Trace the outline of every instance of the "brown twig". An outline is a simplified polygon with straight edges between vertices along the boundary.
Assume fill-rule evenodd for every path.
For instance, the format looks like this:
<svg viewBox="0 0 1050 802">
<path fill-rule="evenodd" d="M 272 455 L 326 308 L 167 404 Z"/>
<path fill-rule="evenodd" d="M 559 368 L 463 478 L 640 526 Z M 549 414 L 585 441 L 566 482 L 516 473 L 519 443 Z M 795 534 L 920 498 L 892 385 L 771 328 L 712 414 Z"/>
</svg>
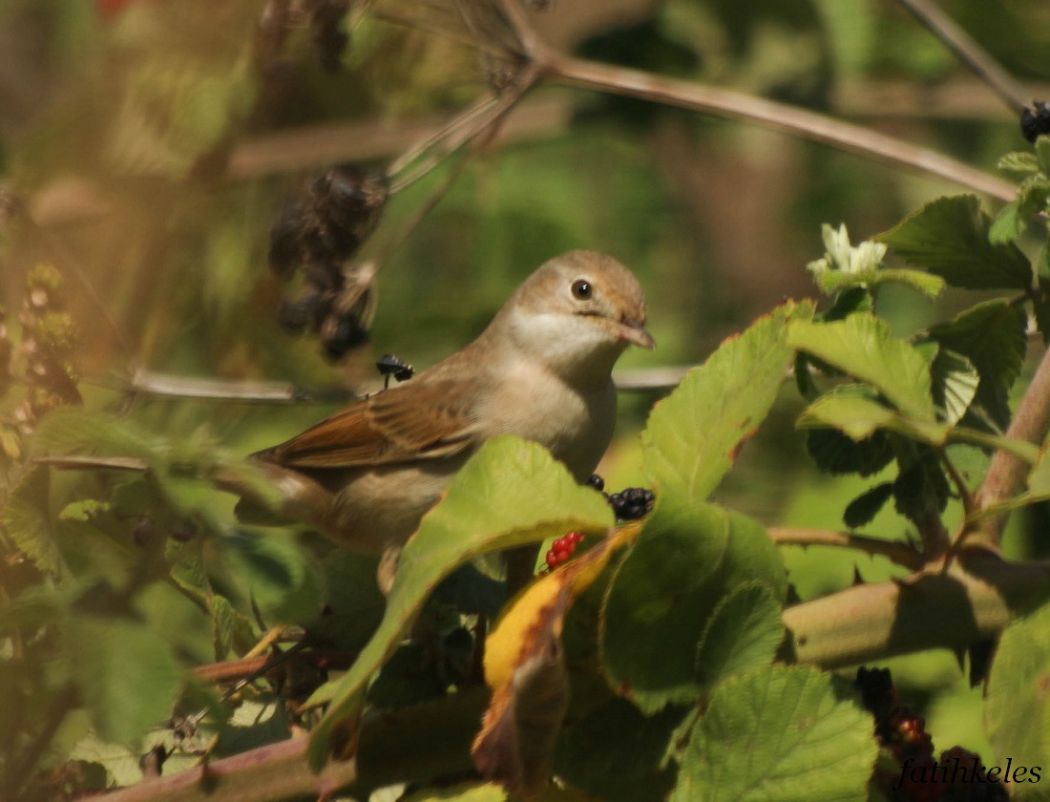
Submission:
<svg viewBox="0 0 1050 802">
<path fill-rule="evenodd" d="M 443 699 L 370 718 L 363 723 L 358 752 L 350 761 L 330 761 L 318 775 L 311 770 L 306 755 L 309 739 L 302 736 L 242 753 L 170 776 L 153 779 L 97 797 L 98 802 L 265 802 L 302 797 L 328 799 L 336 790 L 358 783 L 365 789 L 470 770 L 469 747 L 488 697 L 486 688 L 473 688 Z"/>
<path fill-rule="evenodd" d="M 1016 195 L 1016 187 L 996 177 L 939 153 L 872 130 L 840 121 L 815 112 L 729 90 L 659 76 L 647 72 L 558 55 L 550 57 L 544 66 L 547 75 L 556 82 L 650 101 L 733 119 L 745 120 L 845 150 L 935 175 L 1003 201 L 1011 201 Z"/>
<path fill-rule="evenodd" d="M 1024 96 L 1019 85 L 994 58 L 967 33 L 930 0 L 897 0 L 978 76 L 1018 115 L 1027 105 L 1030 100 Z"/>
<path fill-rule="evenodd" d="M 910 544 L 899 541 L 892 541 L 830 530 L 799 528 L 772 527 L 767 529 L 770 538 L 779 545 L 821 546 L 856 549 L 871 555 L 879 555 L 887 558 L 897 564 L 913 570 L 920 568 L 923 563 L 923 556 Z"/>
<path fill-rule="evenodd" d="M 1050 348 L 1044 352 L 1039 365 L 1017 408 L 1006 433 L 1007 437 L 1041 445 L 1050 430 Z M 1015 495 L 1023 489 L 1029 466 L 1015 455 L 999 449 L 993 456 L 983 482 L 975 495 L 975 512 L 979 515 L 982 511 Z M 1006 514 L 984 517 L 977 527 L 965 531 L 969 540 L 980 540 L 986 545 L 997 547 Z"/>
</svg>

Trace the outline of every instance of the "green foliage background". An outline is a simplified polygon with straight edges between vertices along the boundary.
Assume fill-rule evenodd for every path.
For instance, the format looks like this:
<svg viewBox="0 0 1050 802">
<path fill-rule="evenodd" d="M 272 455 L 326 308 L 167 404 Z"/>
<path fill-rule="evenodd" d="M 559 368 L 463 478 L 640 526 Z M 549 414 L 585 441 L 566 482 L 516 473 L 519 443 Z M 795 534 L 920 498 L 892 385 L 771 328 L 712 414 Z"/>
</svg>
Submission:
<svg viewBox="0 0 1050 802">
<path fill-rule="evenodd" d="M 448 163 L 392 199 L 375 241 L 399 245 L 382 267 L 372 344 L 335 366 L 322 359 L 316 340 L 287 336 L 274 312 L 283 289 L 265 266 L 266 236 L 284 194 L 326 163 L 312 145 L 273 146 L 271 134 L 330 124 L 361 125 L 338 147 L 382 161 L 397 154 L 390 130 L 452 115 L 487 86 L 474 51 L 425 20 L 412 28 L 368 17 L 355 26 L 342 73 L 330 76 L 317 67 L 306 32 L 293 32 L 279 70 L 259 72 L 249 49 L 262 3 L 136 0 L 114 14 L 87 0 L 0 0 L 0 178 L 40 225 L 0 224 L 0 300 L 15 338 L 26 276 L 37 263 L 52 264 L 61 274 L 61 294 L 77 332 L 73 361 L 87 406 L 120 409 L 133 432 L 124 446 L 102 437 L 95 450 L 164 465 L 158 485 L 118 479 L 115 492 L 154 501 L 171 515 L 160 527 L 173 532 L 188 517 L 222 530 L 232 528 L 232 500 L 209 492 L 203 479 L 168 470 L 187 461 L 202 471 L 282 439 L 326 415 L 332 405 L 266 406 L 129 396 L 121 385 L 134 368 L 233 379 L 281 379 L 308 388 L 369 386 L 376 355 L 391 351 L 422 368 L 470 340 L 531 268 L 566 248 L 607 250 L 635 270 L 647 292 L 657 352 L 627 354 L 621 368 L 702 362 L 721 340 L 788 297 L 818 296 L 804 266 L 821 255 L 820 225 L 845 223 L 856 242 L 892 228 L 907 212 L 953 189 L 944 183 L 749 126 L 577 90 L 542 89 L 516 113 L 534 126 L 471 160 L 442 200 L 401 243 L 400 234 L 454 166 Z M 929 146 L 991 171 L 1002 153 L 1022 146 L 1016 123 L 935 40 L 894 4 L 867 0 L 667 0 L 597 4 L 560 0 L 544 22 L 547 35 L 582 55 L 760 94 L 844 116 Z M 31 554 L 41 569 L 63 564 L 102 589 L 64 623 L 82 646 L 77 669 L 120 723 L 92 721 L 100 737 L 118 741 L 164 717 L 161 709 L 120 710 L 120 698 L 135 682 L 161 696 L 180 681 L 171 666 L 203 663 L 244 651 L 258 634 L 252 603 L 265 621 L 303 621 L 324 602 L 375 616 L 381 603 L 366 592 L 336 598 L 350 576 L 371 578 L 369 567 L 290 534 L 228 539 L 220 555 L 199 555 L 192 541 L 130 556 L 110 535 L 112 511 L 75 505 L 106 481 L 59 474 L 43 489 L 41 475 L 16 471 L 10 450 L 3 475 L 29 492 L 4 495 L 7 531 L 30 531 L 35 509 L 19 500 L 47 494 L 62 514 L 55 553 Z M 714 498 L 768 525 L 837 528 L 851 499 L 894 474 L 833 477 L 816 472 L 794 423 L 804 403 L 784 387 L 763 430 L 748 445 Z M 981 733 L 979 689 L 970 689 L 957 656 L 940 650 L 890 660 L 898 687 L 924 714 L 939 746 L 959 744 L 993 758 Z M 984 0 L 953 0 L 943 6 L 1021 80 L 1050 81 L 1050 8 L 1040 0 L 1012 0 L 992 10 Z M 856 573 L 869 582 L 904 573 L 884 560 L 843 551 L 782 548 L 790 583 L 804 600 L 848 586 Z M 877 309 L 900 337 L 969 307 L 986 287 L 948 290 L 933 304 L 909 286 L 885 285 L 878 290 Z M 623 394 L 617 441 L 600 470 L 612 489 L 643 482 L 639 431 L 658 392 Z M 1043 503 L 1014 516 L 1005 546 L 1010 557 L 1046 557 L 1048 511 Z M 909 523 L 888 504 L 860 532 L 900 540 Z M 105 640 L 119 639 L 136 658 L 128 674 L 106 665 Z M 81 744 L 89 722 L 81 712 L 63 723 L 59 744 Z M 974 448 L 956 451 L 965 476 L 980 478 L 988 458 Z M 26 600 L 16 614 L 31 622 L 54 599 Z M 0 410 L 4 431 L 13 431 L 18 399 L 7 395 Z M 338 633 L 341 644 L 362 646 L 371 630 L 358 618 L 361 631 Z M 53 421 L 50 443 L 84 446 Z M 173 583 L 157 581 L 163 559 L 182 567 Z M 230 570 L 208 574 L 205 556 Z M 802 673 L 768 681 L 806 684 Z M 961 514 L 950 500 L 948 523 Z"/>
</svg>

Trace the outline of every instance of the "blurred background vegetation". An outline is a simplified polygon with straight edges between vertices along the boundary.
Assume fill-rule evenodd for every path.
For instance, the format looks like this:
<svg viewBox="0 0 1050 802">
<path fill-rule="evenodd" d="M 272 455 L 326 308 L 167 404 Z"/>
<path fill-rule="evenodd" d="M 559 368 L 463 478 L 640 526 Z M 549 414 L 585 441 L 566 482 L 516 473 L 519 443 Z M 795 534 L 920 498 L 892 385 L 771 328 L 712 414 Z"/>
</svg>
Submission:
<svg viewBox="0 0 1050 802">
<path fill-rule="evenodd" d="M 817 296 L 804 265 L 821 254 L 820 223 L 846 223 L 855 242 L 886 229 L 925 200 L 959 189 L 935 179 L 737 122 L 566 88 L 540 88 L 513 109 L 498 139 L 462 165 L 453 158 L 393 196 L 364 255 L 382 256 L 371 342 L 336 362 L 325 359 L 315 337 L 289 335 L 278 323 L 277 308 L 288 288 L 266 268 L 268 233 L 285 196 L 328 165 L 347 161 L 382 166 L 485 92 L 491 75 L 463 29 L 436 1 L 351 3 L 348 45 L 336 68 L 318 56 L 317 35 L 307 25 L 293 30 L 275 56 L 258 30 L 263 0 L 0 0 L 0 220 L 0 298 L 16 341 L 26 274 L 39 263 L 56 267 L 77 334 L 71 360 L 87 405 L 118 409 L 156 432 L 188 436 L 202 427 L 235 452 L 247 453 L 293 434 L 335 408 L 330 404 L 270 405 L 161 398 L 127 392 L 126 380 L 136 368 L 189 376 L 290 381 L 299 387 L 365 389 L 376 386 L 375 358 L 390 351 L 422 369 L 478 334 L 514 286 L 540 262 L 571 247 L 607 250 L 637 272 L 647 292 L 657 351 L 627 354 L 621 368 L 696 364 L 722 339 L 787 297 Z M 1023 145 L 1014 114 L 892 0 L 608 0 L 556 0 L 536 19 L 546 39 L 577 54 L 778 99 L 889 132 L 992 172 L 998 156 Z M 785 387 L 781 404 L 720 493 L 723 500 L 771 525 L 841 528 L 842 509 L 868 482 L 819 475 L 792 424 L 801 406 L 792 387 Z M 1050 6 L 1043 0 L 947 0 L 941 5 L 1038 98 L 1050 97 Z M 893 661 L 898 687 L 924 705 L 935 740 L 989 753 L 976 725 L 979 709 L 956 656 L 936 652 Z M 893 571 L 882 558 L 791 548 L 784 551 L 794 585 L 804 599 Z M 659 392 L 624 393 L 618 439 L 602 470 L 611 489 L 639 483 L 634 436 Z M 948 292 L 935 306 L 905 289 L 887 288 L 879 305 L 901 333 L 916 330 L 976 299 Z M 1013 524 L 1007 545 L 1014 556 L 1032 556 L 1029 532 L 1048 523 L 1047 511 L 1037 508 Z M 907 523 L 887 507 L 864 531 L 893 539 L 905 536 Z M 451 171 L 463 168 L 446 194 L 416 223 Z M 18 436 L 17 411 L 8 398 L 1 424 Z M 974 450 L 965 467 L 975 479 L 983 473 L 984 456 Z"/>
</svg>

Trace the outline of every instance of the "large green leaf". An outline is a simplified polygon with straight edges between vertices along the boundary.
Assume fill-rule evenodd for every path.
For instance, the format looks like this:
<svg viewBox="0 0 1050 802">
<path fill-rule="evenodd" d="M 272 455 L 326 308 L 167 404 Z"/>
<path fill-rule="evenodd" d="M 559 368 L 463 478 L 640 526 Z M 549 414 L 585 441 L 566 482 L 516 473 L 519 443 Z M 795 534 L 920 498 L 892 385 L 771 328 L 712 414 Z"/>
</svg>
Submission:
<svg viewBox="0 0 1050 802">
<path fill-rule="evenodd" d="M 864 441 L 878 430 L 893 431 L 925 444 L 938 447 L 953 443 L 965 443 L 991 449 L 1004 450 L 1031 464 L 1038 460 L 1039 450 L 1034 444 L 1020 440 L 988 434 L 974 429 L 912 418 L 900 414 L 865 396 L 854 387 L 844 386 L 820 397 L 804 410 L 797 422 L 798 427 L 831 427 L 840 431 L 855 441 Z"/>
<path fill-rule="evenodd" d="M 669 704 L 694 701 L 702 690 L 696 669 L 697 649 L 709 618 L 728 593 L 743 583 L 757 580 L 768 583 L 779 602 L 786 595 L 786 581 L 778 553 L 762 527 L 748 518 L 712 505 L 696 504 L 664 493 L 633 548 L 621 564 L 610 585 L 603 613 L 600 638 L 604 665 L 612 686 L 631 698 L 644 712 L 654 712 Z"/>
<path fill-rule="evenodd" d="M 1032 279 L 1031 268 L 1024 254 L 1014 244 L 992 244 L 989 239 L 990 218 L 981 210 L 977 197 L 969 195 L 938 198 L 878 237 L 908 262 L 942 277 L 951 285 L 971 289 L 1028 289 Z"/>
<path fill-rule="evenodd" d="M 726 678 L 770 664 L 784 636 L 784 628 L 780 618 L 781 604 L 773 590 L 763 583 L 755 581 L 746 583 L 736 588 L 720 602 L 708 621 L 697 651 L 697 674 L 706 687 L 710 687 Z"/>
<path fill-rule="evenodd" d="M 270 532 L 260 535 L 236 533 L 219 540 L 224 559 L 229 563 L 232 581 L 244 589 L 246 595 L 261 611 L 267 621 L 286 623 L 304 623 L 319 615 L 322 596 L 320 575 L 321 569 L 310 560 L 307 554 L 292 537 L 280 532 Z"/>
<path fill-rule="evenodd" d="M 870 314 L 858 312 L 841 321 L 829 323 L 814 323 L 807 321 L 794 321 L 789 327 L 787 341 L 790 346 L 811 354 L 848 374 L 872 384 L 904 413 L 921 420 L 933 420 L 934 414 L 929 365 L 920 352 L 907 343 L 892 336 L 886 323 Z"/>
<path fill-rule="evenodd" d="M 613 698 L 564 730 L 559 739 L 555 761 L 555 772 L 573 787 L 609 802 L 663 802 L 673 783 L 674 770 L 663 761 L 671 733 L 681 718 L 681 711 L 669 709 L 648 718 L 626 700 Z"/>
<path fill-rule="evenodd" d="M 1046 693 L 1050 684 L 1050 605 L 1045 605 L 1034 613 L 1013 623 L 1004 630 L 990 673 L 984 711 L 986 729 L 997 755 L 996 765 L 1005 766 L 1008 759 L 1017 766 L 1046 768 L 1050 763 L 1050 696 Z M 1011 785 L 1011 798 L 1026 799 L 1046 799 L 1046 791 L 1029 776 Z"/>
<path fill-rule="evenodd" d="M 0 534 L 7 538 L 43 572 L 57 574 L 63 567 L 63 559 L 53 536 L 47 510 L 49 494 L 49 483 L 46 469 L 38 468 L 24 475 L 0 509 Z"/>
<path fill-rule="evenodd" d="M 871 717 L 854 703 L 837 699 L 830 676 L 810 667 L 770 667 L 728 680 L 717 687 L 706 712 L 693 729 L 681 759 L 678 782 L 669 802 L 838 802 L 867 800 L 867 785 L 878 752 Z"/>
<path fill-rule="evenodd" d="M 168 644 L 162 636 L 147 626 L 128 620 L 80 615 L 69 620 L 68 640 L 74 674 L 83 703 L 87 705 L 93 723 L 100 736 L 108 740 L 133 747 L 150 730 L 168 718 L 181 684 L 181 676 Z"/>
<path fill-rule="evenodd" d="M 966 357 L 977 371 L 980 380 L 974 401 L 985 409 L 1000 427 L 1005 427 L 1009 419 L 1008 394 L 1021 369 L 1027 345 L 1026 331 L 1027 317 L 1023 306 L 1009 304 L 1006 300 L 992 300 L 977 305 L 965 311 L 952 320 L 932 327 L 928 333 L 930 338 L 950 350 Z"/>
<path fill-rule="evenodd" d="M 310 763 L 318 768 L 327 759 L 333 727 L 342 722 L 353 722 L 360 711 L 365 685 L 390 654 L 432 590 L 452 570 L 482 553 L 534 543 L 573 530 L 594 534 L 606 532 L 613 523 L 612 511 L 600 494 L 575 482 L 564 466 L 554 460 L 542 446 L 512 437 L 490 439 L 457 474 L 443 500 L 425 516 L 416 534 L 405 544 L 382 622 L 348 673 L 318 689 L 309 700 L 310 705 L 331 704 L 311 738 Z"/>
<path fill-rule="evenodd" d="M 690 371 L 671 395 L 654 406 L 642 438 L 646 472 L 660 492 L 675 492 L 687 499 L 702 500 L 711 493 L 732 465 L 738 445 L 756 430 L 772 406 L 792 356 L 784 340 L 788 321 L 810 318 L 813 305 L 788 303 L 758 321 L 738 337 L 730 338 L 701 366 Z"/>
</svg>

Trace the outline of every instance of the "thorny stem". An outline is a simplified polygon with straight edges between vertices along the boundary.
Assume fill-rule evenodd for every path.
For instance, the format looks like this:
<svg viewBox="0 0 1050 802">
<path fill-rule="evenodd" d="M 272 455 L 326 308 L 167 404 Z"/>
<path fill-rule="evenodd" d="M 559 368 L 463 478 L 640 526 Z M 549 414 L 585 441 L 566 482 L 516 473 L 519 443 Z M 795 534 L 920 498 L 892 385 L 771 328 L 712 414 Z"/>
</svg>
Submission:
<svg viewBox="0 0 1050 802">
<path fill-rule="evenodd" d="M 964 479 L 955 466 L 949 457 L 945 449 L 941 448 L 939 451 L 939 456 L 943 466 L 958 494 L 964 510 L 964 519 L 963 528 L 974 513 L 974 509 L 973 497 Z"/>
<path fill-rule="evenodd" d="M 1028 441 L 1041 446 L 1050 430 L 1050 348 L 1044 352 L 1039 365 L 1017 408 L 1006 433 L 1009 438 Z M 1012 497 L 1023 489 L 1029 465 L 1016 456 L 1000 449 L 994 454 L 984 479 L 975 496 L 975 511 L 978 515 L 985 510 Z M 977 540 L 988 546 L 997 547 L 1006 517 L 1004 513 L 983 518 L 977 526 L 968 528 L 962 536 L 971 541 Z"/>
<path fill-rule="evenodd" d="M 818 546 L 849 548 L 859 550 L 869 554 L 883 556 L 900 565 L 913 570 L 919 569 L 923 563 L 923 557 L 911 544 L 829 530 L 798 528 L 773 527 L 766 529 L 770 537 L 777 545 Z"/>
<path fill-rule="evenodd" d="M 1029 103 L 1018 84 L 991 55 L 930 0 L 898 0 L 908 11 L 926 27 L 997 94 L 1018 115 Z"/>
<path fill-rule="evenodd" d="M 469 748 L 488 698 L 487 688 L 473 688 L 433 702 L 367 718 L 363 724 L 358 752 L 350 761 L 331 761 L 319 775 L 311 770 L 306 756 L 308 737 L 294 738 L 252 750 L 167 777 L 148 780 L 131 787 L 97 797 L 98 802 L 262 802 L 304 796 L 326 800 L 338 789 L 352 785 L 365 791 L 354 798 L 368 798 L 368 789 L 399 782 L 430 779 L 439 775 L 470 770 Z"/>
</svg>

